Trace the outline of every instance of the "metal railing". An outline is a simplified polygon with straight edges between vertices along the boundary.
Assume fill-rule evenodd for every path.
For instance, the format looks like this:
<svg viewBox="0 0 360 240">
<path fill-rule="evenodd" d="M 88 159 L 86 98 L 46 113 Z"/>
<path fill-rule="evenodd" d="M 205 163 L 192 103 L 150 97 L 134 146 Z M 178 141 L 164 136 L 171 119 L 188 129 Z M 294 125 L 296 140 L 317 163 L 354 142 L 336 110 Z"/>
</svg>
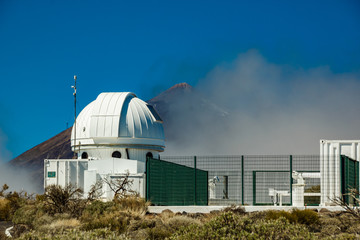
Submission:
<svg viewBox="0 0 360 240">
<path fill-rule="evenodd" d="M 320 173 L 320 155 L 261 155 L 257 156 L 251 155 L 240 155 L 238 156 L 162 156 L 161 159 L 170 162 L 206 171 L 208 171 L 209 205 L 228 205 L 232 204 L 251 205 L 292 205 L 295 200 L 293 197 L 299 197 L 292 192 L 294 182 L 293 173 Z M 305 178 L 305 194 L 304 201 L 306 205 L 316 205 L 320 203 L 320 178 Z"/>
</svg>

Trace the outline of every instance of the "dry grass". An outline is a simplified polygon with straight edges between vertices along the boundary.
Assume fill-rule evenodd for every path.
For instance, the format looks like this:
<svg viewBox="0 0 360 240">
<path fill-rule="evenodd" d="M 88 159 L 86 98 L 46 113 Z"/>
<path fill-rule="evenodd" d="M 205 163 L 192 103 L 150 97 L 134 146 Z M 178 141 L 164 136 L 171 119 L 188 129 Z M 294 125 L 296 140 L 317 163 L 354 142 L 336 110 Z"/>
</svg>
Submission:
<svg viewBox="0 0 360 240">
<path fill-rule="evenodd" d="M 186 216 L 175 216 L 171 218 L 166 219 L 168 220 L 164 223 L 170 226 L 169 227 L 175 230 L 179 230 L 181 227 L 185 227 L 191 225 L 202 225 L 202 223 L 200 220 L 191 218 Z"/>
<path fill-rule="evenodd" d="M 175 212 L 174 214 L 171 210 L 168 209 L 164 209 L 166 210 L 163 210 L 159 216 L 159 217 L 165 221 L 167 219 L 171 218 L 175 216 Z"/>
<path fill-rule="evenodd" d="M 315 239 L 345 239 L 358 238 L 360 231 L 360 222 L 355 221 L 356 216 L 350 212 L 331 212 L 323 208 L 319 213 L 311 210 L 269 211 L 246 213 L 241 206 L 231 206 L 221 211 L 214 211 L 209 214 L 193 213 L 175 213 L 167 209 L 160 214 L 147 213 L 149 203 L 135 195 L 130 195 L 123 198 L 117 198 L 110 202 L 104 202 L 93 200 L 86 202 L 80 202 L 79 208 L 74 208 L 75 204 L 63 204 L 64 211 L 49 209 L 48 199 L 38 195 L 35 201 L 20 196 L 11 195 L 15 200 L 0 198 L 0 217 L 7 212 L 9 205 L 16 207 L 10 207 L 15 213 L 10 215 L 11 220 L 19 226 L 27 227 L 26 231 L 17 231 L 23 235 L 23 239 L 170 239 L 217 239 L 221 238 L 248 239 L 268 238 L 279 239 Z M 78 199 L 74 196 L 73 202 L 78 203 Z"/>
<path fill-rule="evenodd" d="M 57 220 L 51 223 L 49 226 L 50 229 L 64 229 L 75 228 L 79 227 L 81 223 L 80 222 L 78 219 L 73 218 L 71 219 L 63 219 Z"/>
<path fill-rule="evenodd" d="M 10 216 L 10 201 L 4 198 L 0 198 L 0 220 L 8 220 L 8 219 Z"/>
</svg>

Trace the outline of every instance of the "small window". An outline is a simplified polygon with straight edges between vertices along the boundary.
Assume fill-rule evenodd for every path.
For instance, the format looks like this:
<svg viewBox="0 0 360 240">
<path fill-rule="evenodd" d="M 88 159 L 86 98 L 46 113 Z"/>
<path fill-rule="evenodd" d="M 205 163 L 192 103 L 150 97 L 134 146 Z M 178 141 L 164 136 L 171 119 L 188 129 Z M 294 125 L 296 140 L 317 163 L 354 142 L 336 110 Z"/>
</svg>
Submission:
<svg viewBox="0 0 360 240">
<path fill-rule="evenodd" d="M 154 117 L 156 121 L 163 122 L 163 121 L 157 112 L 154 108 L 153 106 L 148 104 L 147 106 L 150 111 Z"/>
<path fill-rule="evenodd" d="M 151 158 L 153 158 L 153 154 L 150 152 L 149 151 L 146 155 L 146 159 Z"/>
<path fill-rule="evenodd" d="M 121 153 L 119 151 L 115 151 L 112 153 L 112 157 L 115 158 L 121 158 Z"/>
<path fill-rule="evenodd" d="M 82 159 L 87 159 L 88 157 L 88 156 L 87 152 L 83 152 L 81 156 Z"/>
</svg>

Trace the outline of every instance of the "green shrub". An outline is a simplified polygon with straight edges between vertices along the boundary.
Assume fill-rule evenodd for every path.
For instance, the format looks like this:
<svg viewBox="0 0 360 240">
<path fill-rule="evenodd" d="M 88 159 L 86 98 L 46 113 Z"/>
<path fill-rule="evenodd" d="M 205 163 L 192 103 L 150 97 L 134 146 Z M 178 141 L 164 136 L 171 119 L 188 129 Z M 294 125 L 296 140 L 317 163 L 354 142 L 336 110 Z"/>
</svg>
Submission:
<svg viewBox="0 0 360 240">
<path fill-rule="evenodd" d="M 152 228 L 156 226 L 156 220 L 154 219 L 141 219 L 139 220 L 131 220 L 128 227 L 128 232 L 136 231 L 140 229 L 143 229 Z"/>
<path fill-rule="evenodd" d="M 10 201 L 4 198 L 0 199 L 0 221 L 5 221 L 10 220 L 11 210 Z"/>
<path fill-rule="evenodd" d="M 242 215 L 246 213 L 245 208 L 241 206 L 232 205 L 230 206 L 225 208 L 223 211 L 226 212 L 230 211 L 236 214 L 238 214 Z"/>
<path fill-rule="evenodd" d="M 12 219 L 13 222 L 17 224 L 24 224 L 30 226 L 28 227 L 33 227 L 34 223 L 34 221 L 37 217 L 37 209 L 35 205 L 33 204 L 24 204 L 24 205 L 16 210 Z"/>
<path fill-rule="evenodd" d="M 16 192 L 11 192 L 7 193 L 5 192 L 8 188 L 8 187 L 5 183 L 3 187 L 0 191 L 0 220 L 11 220 L 15 211 L 21 207 L 28 199 L 29 198 L 26 192 L 21 192 L 19 193 L 15 191 Z"/>
<path fill-rule="evenodd" d="M 303 224 L 309 226 L 313 225 L 317 225 L 320 223 L 318 214 L 312 210 L 306 209 L 304 210 L 294 209 L 290 212 L 284 210 L 280 211 L 270 210 L 266 212 L 266 219 L 271 220 L 275 220 L 281 217 L 285 218 L 286 219 L 291 223 L 298 223 Z"/>
<path fill-rule="evenodd" d="M 93 219 L 90 221 L 83 222 L 82 229 L 87 230 L 97 229 L 102 228 L 107 228 L 111 230 L 111 231 L 115 231 L 119 233 L 124 233 L 130 221 L 130 219 L 128 215 L 122 212 L 106 212 L 98 217 L 98 218 Z"/>
<path fill-rule="evenodd" d="M 168 219 L 165 223 L 170 227 L 172 232 L 179 230 L 180 228 L 185 227 L 191 225 L 202 225 L 202 224 L 199 220 L 184 216 L 175 216 L 173 217 Z"/>
<path fill-rule="evenodd" d="M 297 209 L 293 209 L 291 213 L 295 218 L 297 223 L 304 224 L 308 226 L 314 225 L 318 225 L 320 223 L 318 213 L 312 210 L 308 209 L 301 210 Z"/>
<path fill-rule="evenodd" d="M 231 212 L 226 212 L 202 226 L 196 225 L 191 225 L 181 229 L 174 234 L 170 239 L 240 239 L 313 239 L 314 237 L 304 225 L 292 224 L 287 220 L 283 216 L 275 220 L 265 220 L 263 219 L 255 221 L 248 217 L 242 217 Z"/>
<path fill-rule="evenodd" d="M 135 195 L 130 195 L 128 196 L 123 198 L 117 199 L 114 201 L 116 206 L 120 209 L 129 211 L 133 212 L 144 213 L 146 212 L 150 203 L 148 202 L 143 198 L 141 198 Z"/>
<path fill-rule="evenodd" d="M 54 233 L 50 233 L 38 232 L 32 231 L 24 234 L 19 238 L 17 239 L 24 240 L 44 240 L 42 239 L 55 240 L 71 239 L 78 240 L 82 239 L 105 240 L 117 240 L 126 239 L 126 237 L 117 235 L 116 232 L 114 232 L 106 228 L 102 228 L 104 229 L 98 229 L 87 231 L 79 231 L 75 229 L 65 230 L 61 232 Z"/>
<path fill-rule="evenodd" d="M 33 228 L 37 230 L 42 231 L 44 226 L 50 225 L 55 219 L 55 217 L 47 214 L 43 214 L 35 219 L 33 223 Z"/>
<path fill-rule="evenodd" d="M 82 216 L 80 217 L 81 221 L 86 222 L 90 222 L 98 218 L 102 215 L 107 211 L 112 210 L 110 209 L 114 206 L 113 202 L 104 202 L 96 200 L 86 205 L 82 213 Z"/>
<path fill-rule="evenodd" d="M 163 239 L 168 238 L 172 235 L 173 231 L 167 226 L 163 224 L 159 224 L 159 223 L 154 226 L 156 227 L 151 228 L 147 228 L 146 231 L 147 235 L 147 239 L 155 240 L 156 239 Z"/>
<path fill-rule="evenodd" d="M 270 210 L 265 212 L 266 213 L 265 218 L 268 220 L 274 220 L 278 219 L 282 217 L 286 219 L 291 223 L 296 223 L 296 221 L 295 216 L 291 214 L 291 212 L 286 211 L 282 210 L 280 211 L 274 210 Z"/>
</svg>

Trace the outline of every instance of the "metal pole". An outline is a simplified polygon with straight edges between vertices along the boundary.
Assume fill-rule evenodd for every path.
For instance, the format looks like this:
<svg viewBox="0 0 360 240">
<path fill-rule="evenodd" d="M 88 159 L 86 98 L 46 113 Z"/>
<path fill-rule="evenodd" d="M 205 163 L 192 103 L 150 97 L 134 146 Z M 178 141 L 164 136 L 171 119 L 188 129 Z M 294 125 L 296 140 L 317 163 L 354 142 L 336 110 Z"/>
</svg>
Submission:
<svg viewBox="0 0 360 240">
<path fill-rule="evenodd" d="M 76 88 L 76 83 L 77 77 L 78 76 L 74 75 L 74 86 L 71 87 L 74 88 L 74 94 L 73 92 L 74 100 L 74 158 L 76 158 L 76 119 L 77 115 L 76 110 L 76 93 L 77 95 Z"/>
<path fill-rule="evenodd" d="M 290 155 L 290 164 L 289 162 L 290 168 L 290 172 L 289 170 L 290 174 L 290 204 L 292 207 L 293 203 L 292 192 L 293 180 L 292 176 L 293 168 L 292 163 L 293 157 L 294 156 Z"/>
<path fill-rule="evenodd" d="M 255 207 L 256 203 L 256 171 L 253 171 L 253 204 Z"/>
<path fill-rule="evenodd" d="M 150 160 L 148 156 L 146 159 L 146 171 L 145 169 L 146 177 L 146 183 L 145 181 L 146 187 L 146 192 L 145 197 L 146 195 L 146 201 L 149 201 L 150 199 Z"/>
<path fill-rule="evenodd" d="M 241 178 L 242 184 L 241 182 L 242 187 L 241 191 L 242 197 L 242 205 L 244 205 L 244 157 L 242 154 L 241 159 Z"/>
<path fill-rule="evenodd" d="M 194 205 L 198 205 L 196 203 L 197 197 L 196 199 L 197 187 L 197 183 L 196 185 L 197 181 L 196 172 L 197 164 L 197 160 L 195 155 L 194 157 Z"/>
</svg>

